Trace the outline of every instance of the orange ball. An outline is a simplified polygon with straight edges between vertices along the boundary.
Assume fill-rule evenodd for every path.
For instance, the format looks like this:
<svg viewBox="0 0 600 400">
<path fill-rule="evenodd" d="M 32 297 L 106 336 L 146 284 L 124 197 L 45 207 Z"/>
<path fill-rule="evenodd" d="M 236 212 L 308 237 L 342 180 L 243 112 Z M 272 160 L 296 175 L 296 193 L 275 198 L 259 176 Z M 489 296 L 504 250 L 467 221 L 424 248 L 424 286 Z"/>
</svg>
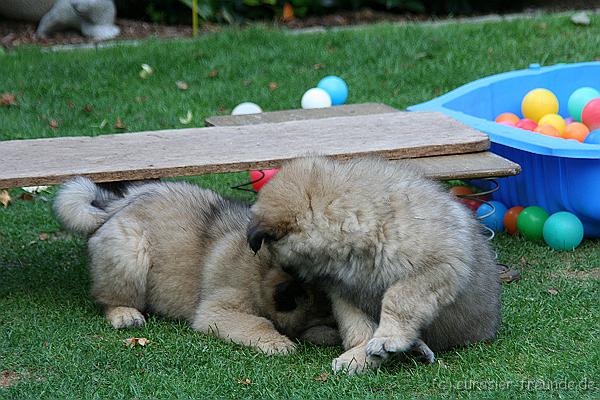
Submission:
<svg viewBox="0 0 600 400">
<path fill-rule="evenodd" d="M 560 137 L 560 132 L 554 126 L 546 124 L 542 125 L 538 125 L 538 127 L 536 127 L 534 131 L 541 134 L 548 136 L 556 137 Z"/>
<path fill-rule="evenodd" d="M 590 132 L 586 125 L 578 122 L 573 122 L 566 126 L 565 130 L 563 133 L 562 137 L 566 139 L 573 139 L 578 141 L 582 143 Z"/>
<path fill-rule="evenodd" d="M 507 112 L 501 114 L 496 117 L 495 122 L 499 123 L 502 122 L 509 122 L 515 125 L 519 122 L 520 118 L 516 115 L 513 113 Z"/>
<path fill-rule="evenodd" d="M 516 206 L 509 209 L 505 214 L 503 218 L 503 222 L 506 230 L 510 235 L 514 235 L 518 233 L 517 224 L 517 219 L 519 215 L 524 208 L 524 207 L 520 206 Z"/>
</svg>

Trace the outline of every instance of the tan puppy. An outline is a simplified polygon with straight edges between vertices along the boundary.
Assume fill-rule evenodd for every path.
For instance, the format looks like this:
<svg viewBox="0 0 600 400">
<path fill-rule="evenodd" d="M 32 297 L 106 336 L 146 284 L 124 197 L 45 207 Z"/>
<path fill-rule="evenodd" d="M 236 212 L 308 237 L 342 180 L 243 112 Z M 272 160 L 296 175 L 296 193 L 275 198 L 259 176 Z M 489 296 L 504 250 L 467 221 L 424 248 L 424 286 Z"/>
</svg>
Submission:
<svg viewBox="0 0 600 400">
<path fill-rule="evenodd" d="M 320 343 L 336 343 L 336 329 L 322 325 L 333 319 L 328 316 L 328 302 L 324 296 L 292 279 L 273 263 L 267 252 L 255 257 L 246 244 L 246 232 L 249 219 L 249 206 L 225 199 L 213 192 L 187 183 L 151 183 L 129 187 L 122 197 L 100 188 L 88 179 L 78 178 L 63 185 L 54 202 L 55 214 L 69 230 L 90 235 L 88 242 L 93 297 L 104 308 L 107 319 L 116 329 L 145 325 L 144 311 L 189 321 L 195 329 L 236 343 L 254 347 L 268 354 L 289 353 L 295 349 L 293 338 L 301 337 Z"/>
<path fill-rule="evenodd" d="M 415 349 L 429 361 L 433 361 L 433 353 L 428 349 L 439 350 L 494 338 L 500 323 L 500 285 L 493 253 L 481 231 L 481 226 L 463 206 L 437 184 L 424 178 L 406 166 L 376 158 L 358 159 L 345 162 L 318 157 L 307 157 L 288 162 L 272 180 L 262 188 L 252 209 L 254 216 L 248 235 L 249 246 L 259 254 L 262 243 L 285 271 L 308 283 L 319 284 L 330 296 L 346 352 L 333 361 L 333 370 L 347 369 L 352 373 L 377 365 L 390 354 Z"/>
</svg>

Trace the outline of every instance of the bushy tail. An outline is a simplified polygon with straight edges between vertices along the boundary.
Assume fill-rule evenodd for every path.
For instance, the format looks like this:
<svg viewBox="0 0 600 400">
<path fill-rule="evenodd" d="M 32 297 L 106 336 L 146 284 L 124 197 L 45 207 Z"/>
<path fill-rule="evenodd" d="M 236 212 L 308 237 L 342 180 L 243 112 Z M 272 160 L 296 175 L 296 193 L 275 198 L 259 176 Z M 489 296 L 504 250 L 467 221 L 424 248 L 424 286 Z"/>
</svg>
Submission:
<svg viewBox="0 0 600 400">
<path fill-rule="evenodd" d="M 54 202 L 54 210 L 56 215 L 65 228 L 76 233 L 87 235 L 95 231 L 113 214 L 104 209 L 111 202 L 120 198 L 119 196 L 103 189 L 87 178 L 81 177 L 77 177 L 63 184 L 58 192 Z"/>
</svg>

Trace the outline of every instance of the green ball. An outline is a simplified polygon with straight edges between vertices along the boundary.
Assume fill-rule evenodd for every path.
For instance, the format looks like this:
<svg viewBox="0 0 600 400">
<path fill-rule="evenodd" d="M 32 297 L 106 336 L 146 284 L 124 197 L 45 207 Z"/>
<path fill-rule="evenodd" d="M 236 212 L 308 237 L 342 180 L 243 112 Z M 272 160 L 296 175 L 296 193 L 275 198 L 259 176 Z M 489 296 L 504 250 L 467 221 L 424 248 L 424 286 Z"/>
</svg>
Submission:
<svg viewBox="0 0 600 400">
<path fill-rule="evenodd" d="M 584 234 L 584 230 L 583 225 L 579 218 L 573 214 L 568 212 L 557 212 L 549 217 L 546 221 L 543 228 L 543 235 L 544 239 L 549 246 L 556 250 L 574 250 L 582 241 Z"/>
<path fill-rule="evenodd" d="M 550 215 L 541 207 L 537 206 L 531 206 L 525 208 L 519 215 L 517 219 L 517 228 L 526 239 L 534 241 L 540 241 L 543 237 L 543 232 L 544 224 Z"/>
</svg>

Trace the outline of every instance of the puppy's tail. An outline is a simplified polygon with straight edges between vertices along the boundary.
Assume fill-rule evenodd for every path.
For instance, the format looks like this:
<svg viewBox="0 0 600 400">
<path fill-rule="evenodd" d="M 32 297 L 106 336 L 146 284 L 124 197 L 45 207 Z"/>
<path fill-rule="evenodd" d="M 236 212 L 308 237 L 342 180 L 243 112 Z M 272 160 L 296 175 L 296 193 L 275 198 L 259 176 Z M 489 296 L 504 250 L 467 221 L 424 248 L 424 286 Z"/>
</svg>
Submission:
<svg viewBox="0 0 600 400">
<path fill-rule="evenodd" d="M 108 205 L 121 197 L 101 188 L 89 179 L 84 177 L 77 177 L 61 185 L 53 204 L 54 212 L 64 227 L 73 232 L 85 235 L 88 235 L 96 230 L 109 218 L 112 213 L 106 210 Z"/>
</svg>

